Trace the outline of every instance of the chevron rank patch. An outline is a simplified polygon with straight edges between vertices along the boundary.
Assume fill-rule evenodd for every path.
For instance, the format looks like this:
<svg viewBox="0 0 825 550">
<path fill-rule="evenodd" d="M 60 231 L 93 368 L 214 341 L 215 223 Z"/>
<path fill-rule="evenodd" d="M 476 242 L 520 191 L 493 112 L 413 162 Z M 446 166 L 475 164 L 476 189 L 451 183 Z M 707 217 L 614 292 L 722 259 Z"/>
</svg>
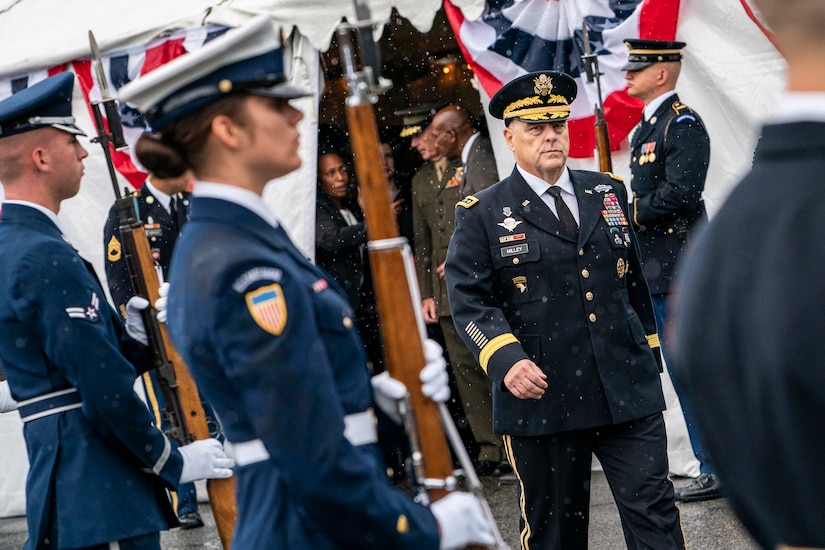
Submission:
<svg viewBox="0 0 825 550">
<path fill-rule="evenodd" d="M 114 235 L 110 240 L 107 245 L 107 259 L 112 262 L 116 262 L 120 260 L 122 255 L 122 246 L 118 239 Z"/>
<path fill-rule="evenodd" d="M 286 304 L 281 285 L 276 283 L 249 292 L 245 294 L 245 299 L 249 312 L 257 324 L 265 331 L 276 336 L 281 334 L 285 326 L 287 319 L 287 311 Z"/>
</svg>

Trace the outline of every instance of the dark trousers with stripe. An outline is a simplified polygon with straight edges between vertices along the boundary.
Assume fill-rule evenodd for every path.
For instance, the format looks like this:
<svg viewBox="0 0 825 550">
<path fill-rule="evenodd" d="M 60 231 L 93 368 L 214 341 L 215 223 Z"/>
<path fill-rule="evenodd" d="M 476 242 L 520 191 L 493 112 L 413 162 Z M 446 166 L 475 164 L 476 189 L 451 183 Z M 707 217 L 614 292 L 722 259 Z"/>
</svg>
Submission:
<svg viewBox="0 0 825 550">
<path fill-rule="evenodd" d="M 520 536 L 522 550 L 587 550 L 590 498 L 591 464 L 593 454 L 599 459 L 619 511 L 626 543 L 629 550 L 653 549 L 660 550 L 685 548 L 679 512 L 675 504 L 673 487 L 668 475 L 665 425 L 661 413 L 623 424 L 535 437 L 504 436 L 505 444 L 510 461 L 519 480 Z"/>
</svg>

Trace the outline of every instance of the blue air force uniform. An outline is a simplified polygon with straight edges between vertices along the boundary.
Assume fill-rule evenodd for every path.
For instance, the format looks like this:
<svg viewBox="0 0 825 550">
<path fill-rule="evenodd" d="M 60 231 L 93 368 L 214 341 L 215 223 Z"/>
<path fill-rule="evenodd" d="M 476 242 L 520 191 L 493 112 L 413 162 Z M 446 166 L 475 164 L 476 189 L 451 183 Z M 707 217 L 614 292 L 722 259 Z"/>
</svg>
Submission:
<svg viewBox="0 0 825 550">
<path fill-rule="evenodd" d="M 191 202 L 191 219 L 174 252 L 169 309 L 169 332 L 204 394 L 217 412 L 227 437 L 237 452 L 238 518 L 233 546 L 240 548 L 370 548 L 421 549 L 438 547 L 438 529 L 432 514 L 390 485 L 372 434 L 363 434 L 363 418 L 372 421 L 372 397 L 366 360 L 346 295 L 327 274 L 306 260 L 284 233 L 239 203 L 196 195 Z"/>
<path fill-rule="evenodd" d="M 131 388 L 137 375 L 133 363 L 144 369 L 151 367 L 148 359 L 125 333 L 119 315 L 111 308 L 91 266 L 70 246 L 55 223 L 45 213 L 25 203 L 6 202 L 0 224 L 0 357 L 22 417 L 30 467 L 26 490 L 29 539 L 24 548 L 79 548 L 154 533 L 178 524 L 164 488 L 173 488 L 180 476 L 183 461 L 175 446 L 153 425 L 152 416 Z"/>
<path fill-rule="evenodd" d="M 648 120 L 643 120 L 631 138 L 631 186 L 633 193 L 632 220 L 637 229 L 645 275 L 652 295 L 667 294 L 677 269 L 677 260 L 685 247 L 690 231 L 698 220 L 706 218 L 702 195 L 710 157 L 710 143 L 708 134 L 699 115 L 680 100 L 675 93 L 665 101 Z"/>
</svg>

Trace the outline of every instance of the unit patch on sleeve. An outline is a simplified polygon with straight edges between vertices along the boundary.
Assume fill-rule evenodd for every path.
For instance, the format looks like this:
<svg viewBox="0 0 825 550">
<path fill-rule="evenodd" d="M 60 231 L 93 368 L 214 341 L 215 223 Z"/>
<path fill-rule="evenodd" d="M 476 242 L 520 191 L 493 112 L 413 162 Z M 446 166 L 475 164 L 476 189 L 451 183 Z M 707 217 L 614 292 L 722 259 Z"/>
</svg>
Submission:
<svg viewBox="0 0 825 550">
<path fill-rule="evenodd" d="M 281 334 L 285 326 L 287 319 L 287 308 L 282 288 L 280 284 L 275 283 L 246 293 L 245 300 L 249 311 L 252 317 L 259 326 L 267 332 L 276 336 Z"/>
</svg>

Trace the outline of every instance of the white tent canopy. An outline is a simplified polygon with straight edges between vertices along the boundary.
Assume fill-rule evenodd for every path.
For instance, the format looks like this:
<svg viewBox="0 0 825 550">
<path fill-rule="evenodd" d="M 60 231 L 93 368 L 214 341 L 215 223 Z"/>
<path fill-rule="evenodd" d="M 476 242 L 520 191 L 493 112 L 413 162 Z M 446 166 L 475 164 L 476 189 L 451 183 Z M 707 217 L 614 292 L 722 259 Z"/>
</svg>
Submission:
<svg viewBox="0 0 825 550">
<path fill-rule="evenodd" d="M 111 0 L 104 2 L 95 0 L 1 0 L 0 5 L 0 34 L 13 45 L 14 55 L 4 55 L 0 61 L 0 76 L 8 76 L 54 65 L 71 60 L 89 57 L 88 30 L 93 30 L 102 51 L 143 43 L 169 32 L 209 24 L 236 27 L 256 14 L 267 13 L 288 33 L 295 26 L 316 49 L 323 51 L 327 49 L 336 26 L 343 17 L 351 18 L 355 12 L 352 0 L 229 0 L 219 1 L 197 0 Z M 375 21 L 386 21 L 393 7 L 422 32 L 428 32 L 442 0 L 366 0 Z"/>
</svg>

